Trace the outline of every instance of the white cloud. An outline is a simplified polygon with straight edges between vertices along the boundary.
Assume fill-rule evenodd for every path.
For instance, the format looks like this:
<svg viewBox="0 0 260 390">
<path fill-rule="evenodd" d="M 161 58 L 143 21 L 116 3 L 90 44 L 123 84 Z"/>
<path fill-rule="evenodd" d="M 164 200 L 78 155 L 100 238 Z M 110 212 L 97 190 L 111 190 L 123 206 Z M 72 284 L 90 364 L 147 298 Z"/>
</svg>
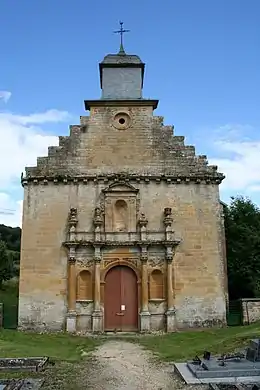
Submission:
<svg viewBox="0 0 260 390">
<path fill-rule="evenodd" d="M 7 102 L 10 98 L 11 96 L 11 92 L 7 91 L 0 91 L 0 100 L 3 100 L 6 104 Z"/>
<path fill-rule="evenodd" d="M 9 194 L 2 192 L 0 194 L 0 224 L 4 224 L 8 226 L 12 226 L 14 227 L 21 226 L 22 224 L 22 210 L 23 202 L 22 200 L 16 201 L 13 200 Z"/>
<path fill-rule="evenodd" d="M 62 122 L 70 119 L 70 114 L 66 111 L 61 111 L 53 109 L 47 111 L 43 113 L 34 113 L 26 116 L 20 115 L 14 115 L 11 113 L 1 113 L 1 116 L 2 120 L 6 120 L 11 122 L 13 123 L 17 123 L 21 125 L 36 124 L 42 124 L 50 122 Z"/>
<path fill-rule="evenodd" d="M 209 158 L 209 163 L 218 166 L 220 171 L 225 174 L 226 178 L 221 186 L 223 190 L 238 191 L 242 194 L 247 194 L 252 191 L 256 192 L 260 190 L 260 137 L 257 139 L 251 135 L 258 133 L 249 126 L 224 126 L 216 133 L 219 138 L 214 140 L 215 153 L 216 157 L 212 158 Z"/>
<path fill-rule="evenodd" d="M 58 137 L 46 133 L 40 126 L 46 123 L 64 122 L 70 120 L 70 115 L 65 111 L 59 111 L 54 109 L 41 113 L 33 113 L 26 116 L 3 112 L 0 112 L 0 136 L 1 140 L 0 147 L 0 223 L 6 223 L 12 226 L 16 226 L 21 224 L 21 220 L 20 216 L 21 210 L 21 201 L 16 202 L 14 199 L 21 199 L 22 195 L 22 189 L 20 183 L 20 176 L 26 166 L 35 166 L 37 161 L 37 157 L 47 155 L 48 147 L 58 145 Z M 4 209 L 14 210 L 14 214 L 3 214 Z M 13 190 L 14 196 L 7 195 Z"/>
</svg>

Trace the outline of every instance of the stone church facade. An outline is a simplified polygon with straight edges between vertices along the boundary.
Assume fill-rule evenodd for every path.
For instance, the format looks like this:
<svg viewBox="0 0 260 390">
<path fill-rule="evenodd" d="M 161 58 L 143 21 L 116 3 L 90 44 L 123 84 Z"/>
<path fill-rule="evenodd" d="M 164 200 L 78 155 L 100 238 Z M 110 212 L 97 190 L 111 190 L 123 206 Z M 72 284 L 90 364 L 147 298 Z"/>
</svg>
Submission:
<svg viewBox="0 0 260 390">
<path fill-rule="evenodd" d="M 80 117 L 80 124 L 70 126 L 70 136 L 59 136 L 59 146 L 49 146 L 48 156 L 37 158 L 37 167 L 27 167 L 22 180 L 24 195 L 20 274 L 19 307 L 19 328 L 58 331 L 64 329 L 69 332 L 138 331 L 146 332 L 160 330 L 171 332 L 188 327 L 223 326 L 226 322 L 227 284 L 223 216 L 219 195 L 219 185 L 224 177 L 215 166 L 208 166 L 206 156 L 196 156 L 194 146 L 185 146 L 183 136 L 175 136 L 173 127 L 163 125 L 163 117 L 152 115 L 158 104 L 157 100 L 143 99 L 142 94 L 145 65 L 137 55 L 127 55 L 122 49 L 118 54 L 107 55 L 99 65 L 102 95 L 100 99 L 85 101 L 85 107 L 89 115 Z"/>
</svg>

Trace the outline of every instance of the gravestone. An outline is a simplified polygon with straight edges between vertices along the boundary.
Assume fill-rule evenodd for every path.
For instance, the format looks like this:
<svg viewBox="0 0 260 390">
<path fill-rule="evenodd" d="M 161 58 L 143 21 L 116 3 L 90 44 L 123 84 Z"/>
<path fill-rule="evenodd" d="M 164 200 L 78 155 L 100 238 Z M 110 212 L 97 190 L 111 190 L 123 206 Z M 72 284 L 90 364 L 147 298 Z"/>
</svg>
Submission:
<svg viewBox="0 0 260 390">
<path fill-rule="evenodd" d="M 255 383 L 245 384 L 247 383 L 228 384 L 225 383 L 215 384 L 210 383 L 209 386 L 210 390 L 260 390 L 260 385 L 258 382 L 257 384 Z"/>
<path fill-rule="evenodd" d="M 40 390 L 43 384 L 43 379 L 0 379 L 0 390 Z"/>
<path fill-rule="evenodd" d="M 46 368 L 47 364 L 48 364 L 49 358 L 47 357 L 38 357 L 32 358 L 28 357 L 30 358 L 0 358 L 0 372 L 3 371 L 33 371 L 37 372 L 41 371 Z"/>
<path fill-rule="evenodd" d="M 204 352 L 203 357 L 195 356 L 194 359 L 185 363 L 175 363 L 175 369 L 187 383 L 222 383 L 224 387 L 225 382 L 229 383 L 227 390 L 232 390 L 232 384 L 238 390 L 237 382 L 245 384 L 253 383 L 255 387 L 250 388 L 250 390 L 259 390 L 255 388 L 260 386 L 260 339 L 254 339 L 250 341 L 244 353 L 228 354 L 223 354 L 219 357 L 213 356 L 207 351 Z M 242 386 L 239 390 L 249 390 L 249 388 Z M 216 389 L 213 390 L 222 390 L 222 388 Z"/>
<path fill-rule="evenodd" d="M 211 357 L 210 352 L 205 352 L 203 358 L 200 359 L 197 355 L 192 361 L 187 362 L 188 368 L 196 378 L 213 378 L 236 377 L 260 376 L 260 342 L 259 338 L 254 340 L 251 340 L 245 354 L 241 353 L 234 354 L 230 355 L 226 354 L 219 357 Z"/>
<path fill-rule="evenodd" d="M 0 358 L 0 372 L 12 371 L 15 372 L 20 371 L 41 372 L 46 368 L 49 361 L 48 357 L 32 357 L 27 358 Z M 0 379 L 0 390 L 38 390 L 42 387 L 44 380 L 40 378 L 28 378 L 26 379 Z"/>
</svg>

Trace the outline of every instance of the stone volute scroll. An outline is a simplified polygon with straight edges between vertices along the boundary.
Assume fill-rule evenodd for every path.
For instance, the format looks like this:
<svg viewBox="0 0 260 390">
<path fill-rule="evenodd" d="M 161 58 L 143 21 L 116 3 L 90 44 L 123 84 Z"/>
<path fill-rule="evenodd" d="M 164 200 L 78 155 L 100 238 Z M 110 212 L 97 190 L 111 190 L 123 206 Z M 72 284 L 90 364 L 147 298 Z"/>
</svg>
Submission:
<svg viewBox="0 0 260 390">
<path fill-rule="evenodd" d="M 173 219 L 172 214 L 172 209 L 168 207 L 164 209 L 164 220 L 163 220 L 165 228 L 165 237 L 166 241 L 171 240 L 172 238 L 173 231 L 172 228 Z"/>
<path fill-rule="evenodd" d="M 71 208 L 69 214 L 68 220 L 69 232 L 69 241 L 75 241 L 76 239 L 76 228 L 78 223 L 77 210 L 76 208 Z"/>
<path fill-rule="evenodd" d="M 102 214 L 101 209 L 100 207 L 96 207 L 95 209 L 93 223 L 94 224 L 95 238 L 96 241 L 100 241 L 101 237 L 101 227 L 103 223 L 103 218 Z"/>
<path fill-rule="evenodd" d="M 139 227 L 140 225 L 141 241 L 146 241 L 147 237 L 147 228 L 148 220 L 143 212 L 142 214 L 141 212 L 138 222 Z"/>
</svg>

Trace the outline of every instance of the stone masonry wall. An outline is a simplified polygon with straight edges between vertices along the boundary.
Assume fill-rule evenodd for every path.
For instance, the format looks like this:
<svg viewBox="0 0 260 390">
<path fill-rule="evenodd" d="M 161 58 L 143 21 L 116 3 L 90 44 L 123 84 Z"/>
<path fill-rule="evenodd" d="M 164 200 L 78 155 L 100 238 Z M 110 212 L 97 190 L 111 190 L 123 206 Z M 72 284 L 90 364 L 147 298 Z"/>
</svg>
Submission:
<svg viewBox="0 0 260 390">
<path fill-rule="evenodd" d="M 204 178 L 214 178 L 220 182 L 224 176 L 217 172 L 215 166 L 208 166 L 206 156 L 196 156 L 194 146 L 184 146 L 184 136 L 173 136 L 173 128 L 169 126 L 163 126 L 163 117 L 152 116 L 152 107 L 97 107 L 91 108 L 90 117 L 81 117 L 81 124 L 71 127 L 71 137 L 60 137 L 60 147 L 49 147 L 48 157 L 39 157 L 37 161 L 37 167 L 26 168 L 27 176 L 53 176 L 66 175 L 71 176 L 88 174 L 99 175 L 106 175 L 123 172 L 127 174 L 162 175 L 183 175 L 190 176 L 199 175 Z M 114 127 L 114 116 L 121 112 L 127 113 L 131 119 L 129 128 L 121 130 Z"/>
<path fill-rule="evenodd" d="M 176 316 L 179 327 L 220 324 L 225 322 L 225 277 L 223 253 L 218 185 L 223 178 L 215 166 L 208 166 L 206 156 L 196 156 L 194 146 L 184 146 L 184 137 L 174 135 L 172 126 L 163 126 L 163 118 L 153 116 L 153 109 L 149 105 L 140 107 L 117 107 L 115 102 L 115 107 L 91 107 L 90 117 L 82 116 L 80 125 L 72 126 L 69 137 L 60 137 L 60 147 L 49 147 L 48 156 L 38 158 L 36 167 L 26 168 L 26 175 L 22 180 L 24 187 L 24 202 L 21 259 L 19 310 L 19 327 L 48 328 L 54 330 L 62 329 L 65 321 L 67 296 L 67 256 L 62 244 L 66 237 L 66 226 L 69 209 L 75 206 L 78 210 L 78 230 L 93 231 L 94 208 L 98 204 L 101 190 L 109 184 L 115 175 L 121 175 L 140 191 L 140 212 L 144 212 L 148 219 L 147 230 L 163 230 L 163 209 L 170 206 L 173 210 L 175 235 L 181 239 L 174 260 L 174 265 Z M 115 115 L 122 112 L 130 117 L 129 127 L 124 129 L 115 127 Z"/>
<path fill-rule="evenodd" d="M 140 212 L 144 212 L 148 219 L 147 230 L 162 231 L 162 216 L 164 207 L 171 207 L 173 211 L 175 236 L 182 239 L 174 258 L 174 269 L 176 305 L 176 316 L 179 327 L 219 324 L 225 322 L 225 294 L 223 290 L 223 282 L 224 274 L 219 244 L 218 215 L 218 186 L 212 185 L 151 183 L 147 184 L 136 183 L 135 187 L 140 190 Z M 25 189 L 24 226 L 22 240 L 19 317 L 20 325 L 38 324 L 39 328 L 45 325 L 53 330 L 63 328 L 66 310 L 66 291 L 67 259 L 66 254 L 62 247 L 62 243 L 66 238 L 66 220 L 70 207 L 76 207 L 78 211 L 78 230 L 82 232 L 91 232 L 95 206 L 99 205 L 101 190 L 107 185 L 92 182 L 87 184 L 65 184 L 30 185 Z"/>
<path fill-rule="evenodd" d="M 252 323 L 260 320 L 260 298 L 249 298 L 247 299 L 242 299 L 242 305 L 243 323 L 246 324 L 250 324 Z"/>
<path fill-rule="evenodd" d="M 61 330 L 64 324 L 66 310 L 67 292 L 67 256 L 61 244 L 64 240 L 68 210 L 67 212 L 69 191 L 67 187 L 58 187 L 52 188 L 39 185 L 25 187 L 24 193 L 23 224 L 21 243 L 21 252 L 19 298 L 19 327 L 23 327 L 42 330 L 47 327 L 56 330 Z"/>
</svg>

